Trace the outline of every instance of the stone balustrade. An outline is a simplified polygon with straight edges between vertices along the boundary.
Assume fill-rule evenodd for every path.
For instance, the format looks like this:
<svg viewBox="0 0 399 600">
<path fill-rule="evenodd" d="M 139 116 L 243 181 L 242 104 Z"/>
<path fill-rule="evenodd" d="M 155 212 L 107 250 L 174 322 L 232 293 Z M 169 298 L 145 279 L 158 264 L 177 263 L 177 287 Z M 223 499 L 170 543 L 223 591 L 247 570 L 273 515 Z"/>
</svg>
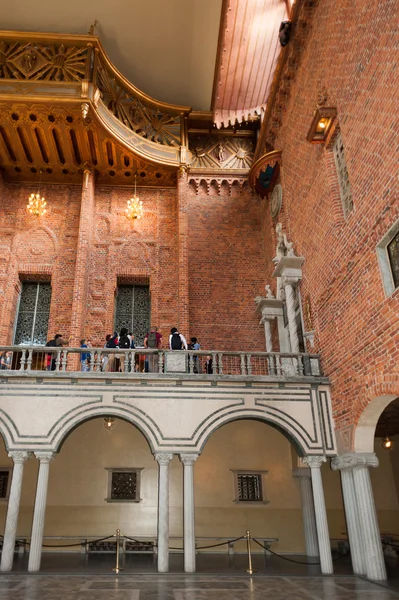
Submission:
<svg viewBox="0 0 399 600">
<path fill-rule="evenodd" d="M 139 377 L 145 375 L 171 375 L 204 376 L 208 378 L 223 377 L 239 377 L 306 378 L 323 378 L 318 354 L 290 353 L 239 352 L 214 350 L 204 351 L 186 351 L 154 350 L 139 348 L 130 350 L 101 348 L 75 348 L 65 347 L 53 348 L 38 346 L 0 346 L 1 361 L 0 376 L 7 376 L 41 372 L 53 376 L 67 373 L 78 373 L 82 376 L 96 376 Z"/>
</svg>

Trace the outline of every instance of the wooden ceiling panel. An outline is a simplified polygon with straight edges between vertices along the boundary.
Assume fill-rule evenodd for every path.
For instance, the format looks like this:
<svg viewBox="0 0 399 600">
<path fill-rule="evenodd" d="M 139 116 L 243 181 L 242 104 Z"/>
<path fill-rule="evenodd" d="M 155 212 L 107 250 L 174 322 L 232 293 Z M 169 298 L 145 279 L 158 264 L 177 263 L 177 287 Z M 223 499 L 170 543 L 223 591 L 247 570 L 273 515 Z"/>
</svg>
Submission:
<svg viewBox="0 0 399 600">
<path fill-rule="evenodd" d="M 83 117 L 80 105 L 56 106 L 51 107 L 43 104 L 20 103 L 0 103 L 0 166 L 6 181 L 37 181 L 40 173 L 43 182 L 72 183 L 81 182 L 84 164 L 94 165 L 98 182 L 102 184 L 134 185 L 134 177 L 137 176 L 140 186 L 172 187 L 176 186 L 176 171 L 147 163 L 128 153 L 125 148 L 109 138 L 103 130 L 92 119 Z"/>
<path fill-rule="evenodd" d="M 214 84 L 212 109 L 214 122 L 219 127 L 248 120 L 264 111 L 270 91 L 280 51 L 279 36 L 280 23 L 287 18 L 287 0 L 225 0 L 224 4 L 219 44 L 219 53 Z"/>
</svg>

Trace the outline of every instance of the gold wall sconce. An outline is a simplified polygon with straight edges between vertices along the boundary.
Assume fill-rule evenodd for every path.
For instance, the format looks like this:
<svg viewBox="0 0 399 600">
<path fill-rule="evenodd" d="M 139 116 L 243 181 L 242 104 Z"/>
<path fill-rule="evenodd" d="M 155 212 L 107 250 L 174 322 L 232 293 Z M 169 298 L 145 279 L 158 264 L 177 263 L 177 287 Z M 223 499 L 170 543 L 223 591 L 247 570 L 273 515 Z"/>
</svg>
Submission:
<svg viewBox="0 0 399 600">
<path fill-rule="evenodd" d="M 325 144 L 337 116 L 337 112 L 336 108 L 326 107 L 319 107 L 315 112 L 307 137 L 307 141 L 314 144 Z"/>
</svg>

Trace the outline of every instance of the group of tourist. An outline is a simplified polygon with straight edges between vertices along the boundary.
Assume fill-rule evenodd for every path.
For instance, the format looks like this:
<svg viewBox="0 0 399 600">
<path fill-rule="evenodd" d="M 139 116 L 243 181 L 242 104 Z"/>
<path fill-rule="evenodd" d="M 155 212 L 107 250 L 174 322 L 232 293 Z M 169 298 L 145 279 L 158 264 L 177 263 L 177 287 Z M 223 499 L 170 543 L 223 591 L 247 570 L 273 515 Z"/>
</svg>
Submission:
<svg viewBox="0 0 399 600">
<path fill-rule="evenodd" d="M 98 354 L 94 352 L 94 359 L 96 363 L 96 369 L 100 368 L 102 372 L 125 372 L 125 366 L 126 352 L 120 352 L 107 353 L 105 349 L 121 349 L 125 350 L 139 348 L 136 344 L 133 332 L 129 332 L 127 328 L 121 328 L 119 334 L 115 331 L 112 335 L 108 334 L 105 339 L 104 349 L 101 353 L 99 366 L 98 362 Z M 168 348 L 173 351 L 184 350 L 190 350 L 199 351 L 201 347 L 196 337 L 190 337 L 190 344 L 176 327 L 172 327 L 168 340 Z M 159 354 L 154 352 L 149 354 L 135 354 L 135 365 L 130 365 L 130 369 L 139 372 L 151 372 L 155 373 L 159 371 Z M 144 338 L 143 347 L 150 350 L 160 350 L 163 345 L 163 337 L 156 326 L 152 326 Z M 80 347 L 88 350 L 80 353 L 81 371 L 90 371 L 92 356 L 90 349 L 92 345 L 90 340 L 83 338 L 80 342 Z M 193 373 L 203 373 L 213 374 L 212 355 L 207 356 L 202 362 L 194 353 L 193 358 Z M 58 333 L 46 343 L 46 348 L 53 348 L 58 350 L 70 344 L 71 338 L 64 340 L 63 335 Z M 44 363 L 47 370 L 54 372 L 57 368 L 57 361 L 58 351 L 45 351 Z M 7 351 L 0 354 L 0 370 L 11 369 L 13 352 Z M 63 361 L 61 355 L 59 360 Z"/>
<path fill-rule="evenodd" d="M 104 348 L 115 349 L 132 349 L 136 348 L 135 337 L 133 333 L 128 331 L 127 328 L 122 328 L 119 333 L 115 331 L 115 333 L 106 335 Z M 175 326 L 170 331 L 168 346 L 170 350 L 200 350 L 200 345 L 196 337 L 192 337 L 189 344 Z M 101 370 L 104 372 L 125 372 L 125 353 L 111 353 L 103 352 L 101 358 Z M 134 371 L 158 372 L 159 368 L 159 357 L 157 353 L 152 353 L 148 355 L 137 355 L 135 359 Z M 162 348 L 162 334 L 158 331 L 158 327 L 152 326 L 147 334 L 145 335 L 143 343 L 145 348 L 152 350 L 158 350 Z M 83 352 L 81 355 L 81 371 L 90 371 L 91 352 Z M 205 362 L 205 372 L 212 373 L 212 357 L 209 356 Z M 193 369 L 195 374 L 199 372 L 200 368 L 198 356 L 193 356 L 194 365 Z M 82 339 L 80 343 L 82 348 L 91 348 L 90 340 Z"/>
</svg>

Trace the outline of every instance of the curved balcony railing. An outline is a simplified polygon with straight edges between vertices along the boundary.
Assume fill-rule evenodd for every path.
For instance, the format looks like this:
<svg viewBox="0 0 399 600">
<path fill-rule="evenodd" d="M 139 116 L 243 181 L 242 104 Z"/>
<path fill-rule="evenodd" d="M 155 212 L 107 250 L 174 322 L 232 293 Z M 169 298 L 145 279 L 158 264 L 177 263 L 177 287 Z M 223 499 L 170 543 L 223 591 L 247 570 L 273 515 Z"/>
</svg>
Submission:
<svg viewBox="0 0 399 600">
<path fill-rule="evenodd" d="M 246 378 L 263 376 L 277 378 L 323 378 L 319 356 L 315 354 L 299 354 L 275 353 L 219 351 L 190 351 L 152 350 L 141 348 L 128 350 L 101 348 L 55 348 L 32 346 L 1 346 L 0 351 L 0 376 L 42 373 L 47 372 L 56 376 L 77 373 L 86 376 L 139 377 L 169 375 L 177 376 L 232 377 Z"/>
<path fill-rule="evenodd" d="M 190 111 L 190 107 L 169 104 L 152 98 L 131 84 L 112 64 L 97 37 L 89 35 L 71 35 L 0 31 L 0 94 L 39 98 L 50 96 L 90 102 L 95 115 L 109 133 L 143 156 L 163 163 L 177 166 L 186 160 L 186 154 L 180 147 L 187 147 L 187 135 L 185 117 Z M 102 112 L 102 107 L 107 113 Z"/>
</svg>

